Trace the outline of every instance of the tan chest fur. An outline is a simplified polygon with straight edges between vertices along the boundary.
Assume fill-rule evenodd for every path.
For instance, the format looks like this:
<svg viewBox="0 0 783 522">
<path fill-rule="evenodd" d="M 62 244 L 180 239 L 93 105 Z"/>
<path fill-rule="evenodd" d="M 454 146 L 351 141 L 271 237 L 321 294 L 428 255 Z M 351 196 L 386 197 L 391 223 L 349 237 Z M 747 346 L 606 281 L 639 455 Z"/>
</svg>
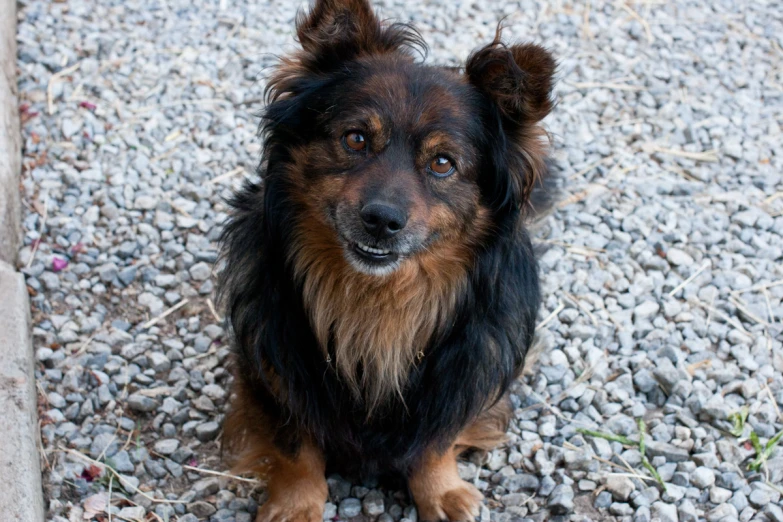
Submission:
<svg viewBox="0 0 783 522">
<path fill-rule="evenodd" d="M 310 222 L 306 230 L 299 230 L 294 258 L 295 273 L 303 285 L 303 299 L 316 336 L 327 357 L 326 347 L 331 345 L 334 353 L 331 363 L 343 379 L 358 395 L 362 395 L 370 411 L 392 393 L 401 395 L 412 364 L 422 356 L 431 337 L 451 319 L 459 295 L 463 292 L 469 265 L 473 257 L 470 245 L 465 242 L 445 242 L 426 254 L 407 260 L 393 273 L 382 277 L 358 273 L 344 259 L 342 247 L 327 239 L 329 232 L 324 225 Z"/>
</svg>

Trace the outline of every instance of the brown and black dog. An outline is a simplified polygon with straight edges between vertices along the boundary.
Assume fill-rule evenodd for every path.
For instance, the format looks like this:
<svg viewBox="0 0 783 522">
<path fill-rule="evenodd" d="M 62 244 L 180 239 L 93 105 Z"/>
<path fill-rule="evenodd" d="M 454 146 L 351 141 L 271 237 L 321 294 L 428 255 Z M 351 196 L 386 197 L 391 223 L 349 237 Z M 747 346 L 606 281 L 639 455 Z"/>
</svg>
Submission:
<svg viewBox="0 0 783 522">
<path fill-rule="evenodd" d="M 267 480 L 269 497 L 258 513 L 257 522 L 320 521 L 327 496 L 326 469 L 362 476 L 392 473 L 405 478 L 422 520 L 469 520 L 477 514 L 482 495 L 457 475 L 458 453 L 472 447 L 487 449 L 502 441 L 508 419 L 507 391 L 520 372 L 533 337 L 539 297 L 537 266 L 525 223 L 543 207 L 552 178 L 546 166 L 547 139 L 538 122 L 550 111 L 555 61 L 545 49 L 533 44 L 507 45 L 497 39 L 472 54 L 463 69 L 428 66 L 416 60 L 414 51 L 426 49 L 419 34 L 407 24 L 381 24 L 366 0 L 317 0 L 311 11 L 298 17 L 296 28 L 301 50 L 282 59 L 268 85 L 269 102 L 262 123 L 265 150 L 259 173 L 263 182 L 247 185 L 232 200 L 233 213 L 223 236 L 222 298 L 233 330 L 235 374 L 230 411 L 224 426 L 224 447 L 235 459 L 235 470 L 255 472 Z"/>
</svg>

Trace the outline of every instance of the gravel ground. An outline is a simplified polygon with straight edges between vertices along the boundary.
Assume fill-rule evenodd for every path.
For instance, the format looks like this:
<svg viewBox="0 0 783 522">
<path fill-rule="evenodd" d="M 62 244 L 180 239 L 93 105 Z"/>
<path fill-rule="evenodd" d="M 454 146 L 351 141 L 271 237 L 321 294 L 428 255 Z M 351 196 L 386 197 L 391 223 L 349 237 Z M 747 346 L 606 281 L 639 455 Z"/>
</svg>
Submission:
<svg viewBox="0 0 783 522">
<path fill-rule="evenodd" d="M 487 456 L 474 455 L 460 465 L 461 474 L 487 494 L 480 521 L 542 520 L 783 521 L 783 444 L 773 449 L 757 473 L 748 467 L 756 457 L 750 434 L 764 444 L 783 428 L 783 187 L 781 146 L 783 119 L 783 3 L 772 0 L 585 2 L 523 0 L 519 2 L 390 0 L 377 3 L 384 16 L 414 21 L 431 45 L 430 62 L 456 64 L 474 47 L 491 39 L 497 20 L 506 15 L 506 37 L 544 42 L 560 59 L 559 107 L 547 121 L 556 147 L 555 161 L 566 177 L 565 199 L 537 233 L 551 247 L 541 261 L 545 296 L 539 342 L 543 353 L 518 387 L 509 444 Z M 266 67 L 292 45 L 292 22 L 298 2 L 196 2 L 176 0 L 154 5 L 141 1 L 23 0 L 20 11 L 18 64 L 24 137 L 25 244 L 19 255 L 32 300 L 48 520 L 102 519 L 108 498 L 115 520 L 250 521 L 264 492 L 255 484 L 205 472 L 222 469 L 218 439 L 229 379 L 224 331 L 211 303 L 216 242 L 226 212 L 225 195 L 255 168 L 260 149 L 256 133 Z M 332 476 L 325 518 L 416 522 L 416 514 L 405 494 L 352 484 Z M 581 427 L 638 439 L 638 417 L 646 420 L 646 458 L 665 484 L 665 490 L 649 475 L 638 447 L 578 432 Z"/>
</svg>

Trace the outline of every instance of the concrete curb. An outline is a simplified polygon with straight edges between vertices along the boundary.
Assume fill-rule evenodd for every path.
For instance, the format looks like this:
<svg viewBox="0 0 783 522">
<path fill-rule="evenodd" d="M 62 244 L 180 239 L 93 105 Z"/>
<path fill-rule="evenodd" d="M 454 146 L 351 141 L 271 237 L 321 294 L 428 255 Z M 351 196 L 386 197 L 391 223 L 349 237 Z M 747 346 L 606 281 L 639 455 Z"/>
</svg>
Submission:
<svg viewBox="0 0 783 522">
<path fill-rule="evenodd" d="M 21 238 L 19 183 L 19 176 L 21 165 L 21 139 L 19 121 L 16 75 L 16 0 L 0 0 L 0 259 L 14 266 L 16 260 Z"/>
<path fill-rule="evenodd" d="M 0 414 L 2 418 L 0 425 L 0 519 L 24 522 L 40 522 L 44 520 L 44 509 L 38 440 L 37 396 L 34 376 L 33 351 L 30 336 L 30 311 L 27 291 L 23 275 L 14 269 L 21 238 L 21 216 L 19 186 L 21 162 L 21 142 L 16 81 L 16 0 L 0 0 Z"/>
<path fill-rule="evenodd" d="M 5 262 L 0 261 L 0 323 L 0 410 L 2 417 L 0 424 L 0 512 L 2 519 L 23 522 L 39 522 L 44 520 L 44 514 L 38 436 L 37 402 L 33 366 L 32 348 L 29 336 L 30 322 L 27 292 L 24 277 Z"/>
</svg>

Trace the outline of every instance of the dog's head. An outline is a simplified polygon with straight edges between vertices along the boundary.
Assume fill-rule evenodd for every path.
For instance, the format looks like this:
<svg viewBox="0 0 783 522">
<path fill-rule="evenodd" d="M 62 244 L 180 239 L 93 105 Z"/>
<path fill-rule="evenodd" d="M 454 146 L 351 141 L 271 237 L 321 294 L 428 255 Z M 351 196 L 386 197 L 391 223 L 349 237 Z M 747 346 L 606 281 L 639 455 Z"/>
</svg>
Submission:
<svg viewBox="0 0 783 522">
<path fill-rule="evenodd" d="M 476 242 L 487 230 L 501 225 L 525 206 L 538 174 L 544 170 L 545 144 L 537 124 L 550 110 L 554 61 L 547 50 L 532 44 L 505 46 L 499 38 L 470 55 L 464 70 L 423 65 L 414 59 L 416 47 L 425 48 L 417 32 L 405 24 L 382 25 L 366 0 L 317 0 L 311 11 L 297 19 L 297 33 L 302 49 L 284 59 L 269 82 L 269 105 L 265 114 L 267 176 L 280 178 L 288 188 L 288 198 L 296 204 L 299 231 L 337 249 L 358 273 L 387 275 L 406 262 L 415 262 L 450 244 Z"/>
</svg>

